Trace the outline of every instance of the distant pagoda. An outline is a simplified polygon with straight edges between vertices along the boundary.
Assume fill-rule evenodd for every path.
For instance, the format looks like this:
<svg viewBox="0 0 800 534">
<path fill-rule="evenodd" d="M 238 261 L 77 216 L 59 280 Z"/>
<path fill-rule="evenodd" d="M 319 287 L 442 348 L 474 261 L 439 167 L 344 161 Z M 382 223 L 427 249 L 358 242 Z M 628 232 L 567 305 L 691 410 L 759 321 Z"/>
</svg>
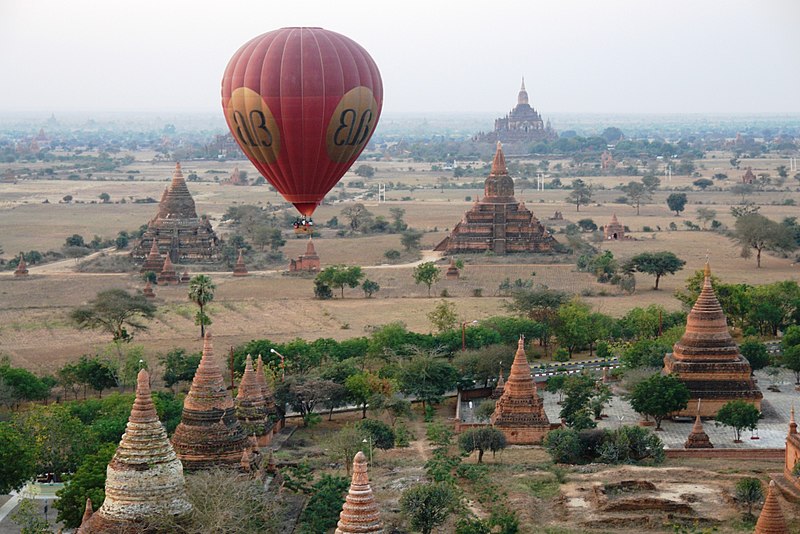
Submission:
<svg viewBox="0 0 800 534">
<path fill-rule="evenodd" d="M 290 259 L 289 270 L 291 272 L 305 271 L 314 272 L 320 271 L 321 267 L 320 258 L 316 253 L 313 241 L 311 237 L 309 237 L 305 254 L 301 255 L 296 259 Z"/>
<path fill-rule="evenodd" d="M 531 375 L 531 369 L 524 350 L 524 338 L 520 337 L 518 346 L 508 379 L 504 385 L 502 394 L 496 403 L 494 411 L 490 419 L 492 426 L 503 432 L 509 444 L 535 444 L 541 442 L 550 429 L 549 420 L 544 410 L 542 399 L 538 396 L 536 385 Z"/>
<path fill-rule="evenodd" d="M 238 468 L 244 451 L 249 445 L 249 439 L 236 417 L 233 399 L 227 391 L 220 368 L 213 359 L 213 350 L 211 333 L 206 332 L 201 360 L 189 391 L 184 401 L 181 421 L 176 429 L 172 439 L 173 446 L 187 471 L 200 470 L 215 467 L 227 467 Z"/>
<path fill-rule="evenodd" d="M 603 229 L 604 235 L 604 240 L 621 240 L 625 238 L 625 230 L 623 225 L 619 222 L 617 218 L 616 213 L 613 213 L 611 220 Z"/>
<path fill-rule="evenodd" d="M 549 121 L 545 122 L 540 114 L 530 104 L 529 96 L 525 86 L 525 81 L 523 77 L 516 105 L 506 116 L 496 119 L 494 130 L 486 133 L 482 132 L 475 137 L 476 141 L 483 142 L 526 143 L 537 141 L 557 139 L 558 135 L 551 126 Z"/>
<path fill-rule="evenodd" d="M 198 217 L 193 199 L 182 174 L 180 163 L 176 163 L 172 181 L 163 193 L 156 216 L 148 222 L 147 228 L 142 237 L 134 246 L 131 255 L 136 261 L 144 261 L 152 256 L 152 248 L 155 241 L 157 251 L 170 257 L 174 264 L 183 261 L 204 262 L 215 261 L 219 255 L 219 241 L 208 219 Z"/>
<path fill-rule="evenodd" d="M 135 401 L 124 433 L 112 460 L 108 465 L 105 486 L 105 499 L 102 506 L 92 514 L 91 501 L 87 501 L 82 523 L 78 530 L 79 534 L 110 534 L 133 532 L 144 532 L 143 523 L 160 515 L 183 516 L 189 513 L 192 507 L 187 498 L 182 465 L 169 441 L 165 430 L 158 417 L 152 400 L 148 372 L 142 369 L 138 375 Z"/>
<path fill-rule="evenodd" d="M 243 249 L 239 249 L 238 258 L 234 266 L 233 271 L 233 277 L 241 277 L 248 276 L 248 271 L 244 262 L 243 255 Z"/>
<path fill-rule="evenodd" d="M 544 252 L 551 252 L 557 242 L 525 205 L 515 200 L 513 179 L 509 176 L 501 144 L 498 142 L 490 175 L 486 178 L 484 196 L 483 200 L 476 201 L 473 206 L 455 226 L 450 234 L 433 249 L 447 254 L 464 253 L 481 253 L 490 251 L 496 254 Z"/>
<path fill-rule="evenodd" d="M 703 428 L 702 421 L 700 417 L 700 412 L 701 400 L 698 399 L 696 418 L 692 429 L 683 447 L 688 449 L 703 448 L 713 448 L 713 444 L 711 442 L 709 437 Z"/>
<path fill-rule="evenodd" d="M 663 374 L 675 374 L 690 390 L 690 402 L 686 408 L 673 415 L 690 416 L 696 415 L 692 407 L 701 397 L 703 401 L 697 413 L 700 417 L 714 417 L 722 406 L 731 400 L 742 400 L 752 404 L 760 411 L 762 395 L 751 375 L 751 368 L 730 335 L 724 313 L 712 287 L 710 265 L 706 263 L 703 287 L 699 296 L 688 316 L 685 333 L 673 347 L 673 351 L 665 356 Z"/>
<path fill-rule="evenodd" d="M 14 272 L 14 277 L 24 277 L 28 276 L 29 272 L 27 265 L 24 258 L 24 254 L 20 252 L 20 258 L 17 266 Z"/>
</svg>

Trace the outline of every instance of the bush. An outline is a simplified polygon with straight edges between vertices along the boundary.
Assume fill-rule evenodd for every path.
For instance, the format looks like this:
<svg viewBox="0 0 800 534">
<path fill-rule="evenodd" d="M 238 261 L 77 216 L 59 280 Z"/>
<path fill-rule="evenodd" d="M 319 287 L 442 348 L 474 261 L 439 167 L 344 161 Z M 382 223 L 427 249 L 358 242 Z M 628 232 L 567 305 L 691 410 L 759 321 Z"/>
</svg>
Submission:
<svg viewBox="0 0 800 534">
<path fill-rule="evenodd" d="M 580 461 L 582 454 L 581 444 L 578 438 L 578 432 L 570 428 L 563 428 L 550 431 L 546 436 L 543 443 L 545 448 L 552 458 L 554 462 L 559 463 L 575 464 Z"/>
<path fill-rule="evenodd" d="M 356 424 L 359 428 L 371 437 L 373 446 L 385 450 L 390 449 L 394 447 L 396 438 L 394 430 L 387 424 L 379 420 L 371 419 L 365 419 Z"/>
<path fill-rule="evenodd" d="M 318 482 L 311 487 L 311 495 L 305 508 L 300 517 L 300 532 L 304 534 L 315 534 L 327 531 L 335 527 L 344 501 L 344 496 L 350 485 L 348 480 L 343 477 L 323 474 Z"/>
</svg>

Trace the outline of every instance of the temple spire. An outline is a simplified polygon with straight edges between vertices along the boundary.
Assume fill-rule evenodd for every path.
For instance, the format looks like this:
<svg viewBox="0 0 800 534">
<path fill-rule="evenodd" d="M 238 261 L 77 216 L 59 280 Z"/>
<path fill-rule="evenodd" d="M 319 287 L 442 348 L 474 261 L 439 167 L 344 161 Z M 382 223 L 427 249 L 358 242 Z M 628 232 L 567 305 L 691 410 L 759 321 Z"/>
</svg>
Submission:
<svg viewBox="0 0 800 534">
<path fill-rule="evenodd" d="M 795 419 L 795 412 L 794 403 L 793 401 L 790 413 L 789 432 L 790 436 L 792 434 L 797 434 L 797 425 Z"/>
<path fill-rule="evenodd" d="M 771 480 L 769 484 L 768 492 L 763 506 L 754 530 L 754 534 L 789 534 L 789 532 L 783 512 L 778 501 L 777 494 L 778 490 L 775 481 Z"/>
<path fill-rule="evenodd" d="M 384 532 L 378 507 L 373 494 L 369 481 L 367 469 L 367 459 L 363 452 L 359 451 L 355 456 L 353 462 L 353 472 L 351 485 L 340 515 L 335 534 L 372 534 Z"/>
<path fill-rule="evenodd" d="M 505 158 L 502 148 L 502 143 L 498 140 L 492 165 L 491 174 L 496 176 L 501 175 L 508 174 Z"/>
</svg>

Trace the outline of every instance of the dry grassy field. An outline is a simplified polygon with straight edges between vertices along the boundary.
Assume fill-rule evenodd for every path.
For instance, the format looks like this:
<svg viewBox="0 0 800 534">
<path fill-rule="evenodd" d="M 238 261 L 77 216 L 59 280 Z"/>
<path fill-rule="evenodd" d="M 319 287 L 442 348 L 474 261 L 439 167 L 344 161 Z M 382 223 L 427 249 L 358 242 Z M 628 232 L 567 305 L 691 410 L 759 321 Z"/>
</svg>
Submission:
<svg viewBox="0 0 800 534">
<path fill-rule="evenodd" d="M 709 255 L 714 273 L 725 281 L 756 283 L 798 278 L 793 260 L 765 255 L 762 269 L 755 269 L 755 259 L 744 259 L 729 239 L 709 231 L 688 231 L 682 221 L 696 221 L 698 207 L 712 207 L 723 224 L 733 225 L 730 207 L 742 200 L 728 191 L 690 191 L 687 209 L 677 218 L 664 203 L 670 191 L 661 190 L 637 214 L 634 208 L 614 201 L 623 193 L 608 188 L 630 181 L 630 177 L 586 177 L 598 187 L 593 203 L 578 210 L 564 201 L 569 190 L 517 191 L 517 196 L 564 242 L 563 227 L 584 217 L 602 226 L 615 214 L 631 231 L 631 240 L 597 244 L 622 259 L 643 251 L 671 250 L 688 263 L 682 272 L 662 279 L 660 291 L 651 290 L 653 278 L 637 274 L 637 293 L 621 296 L 615 287 L 596 283 L 589 274 L 575 272 L 575 258 L 492 258 L 481 255 L 461 258 L 468 262 L 459 281 L 439 281 L 427 299 L 427 287 L 413 283 L 410 264 L 398 266 L 386 265 L 385 250 L 402 248 L 397 233 L 343 238 L 328 229 L 314 242 L 324 265 L 341 263 L 364 266 L 367 277 L 380 283 L 381 291 L 368 300 L 359 289 L 346 290 L 344 299 L 321 302 L 313 299 L 313 280 L 275 271 L 254 273 L 250 278 L 236 279 L 225 273 L 211 273 L 219 289 L 210 311 L 219 348 L 262 337 L 277 339 L 331 337 L 339 339 L 360 335 L 373 326 L 401 320 L 413 330 L 427 331 L 431 328 L 426 316 L 446 290 L 462 320 L 471 321 L 506 312 L 497 286 L 505 279 L 521 278 L 581 295 L 599 311 L 619 316 L 632 307 L 657 303 L 671 310 L 680 308 L 673 294 Z M 133 164 L 89 181 L 24 179 L 15 184 L 0 184 L 0 244 L 7 259 L 20 250 L 58 250 L 68 235 L 114 237 L 118 231 L 135 229 L 155 215 L 158 205 L 133 203 L 136 198 L 158 198 L 171 177 L 174 163 L 152 161 L 153 154 L 138 153 Z M 28 280 L 14 280 L 7 271 L 0 275 L 0 353 L 9 355 L 16 364 L 45 371 L 81 354 L 97 350 L 108 340 L 98 333 L 77 331 L 66 318 L 70 309 L 91 299 L 98 291 L 115 287 L 140 290 L 141 279 L 135 274 L 100 275 L 75 273 L 70 261 L 51 269 L 33 267 Z M 364 201 L 369 210 L 388 219 L 391 207 L 403 207 L 408 225 L 425 230 L 422 249 L 431 249 L 460 219 L 483 189 L 433 189 L 439 177 L 452 173 L 431 171 L 431 164 L 405 161 L 369 162 L 377 168 L 376 176 L 366 183 L 393 182 L 399 189 L 389 189 L 387 203 Z M 208 214 L 223 237 L 229 230 L 219 220 L 228 207 L 237 204 L 284 205 L 282 199 L 265 187 L 236 187 L 217 184 L 213 177 L 224 178 L 237 164 L 252 177 L 258 175 L 248 162 L 183 162 L 184 176 L 195 171 L 201 181 L 188 183 L 200 213 Z M 148 331 L 137 334 L 136 342 L 144 344 L 150 356 L 178 345 L 197 351 L 200 344 L 185 286 L 157 288 L 159 312 Z M 783 203 L 790 199 L 800 204 L 800 192 L 793 190 L 759 192 L 750 197 L 769 218 L 796 216 L 797 208 Z M 732 170 L 724 153 L 696 162 L 703 177 L 726 171 L 726 189 L 745 171 Z M 314 215 L 318 224 L 339 216 L 346 203 L 323 204 Z M 740 165 L 776 175 L 775 168 L 785 160 L 743 160 Z M 306 242 L 287 231 L 286 259 L 304 253 Z M 349 183 L 361 179 L 350 171 L 332 192 L 356 191 Z M 694 178 L 676 175 L 666 188 L 689 186 Z M 483 181 L 481 176 L 448 180 L 466 184 Z M 556 210 L 564 213 L 565 221 L 548 220 Z M 100 193 L 109 193 L 112 203 L 98 203 Z M 75 198 L 72 203 L 58 203 L 67 193 Z M 127 180 L 127 171 L 138 171 L 133 181 Z M 678 231 L 668 231 L 670 222 L 678 224 Z M 65 172 L 57 171 L 55 177 L 64 178 Z"/>
</svg>

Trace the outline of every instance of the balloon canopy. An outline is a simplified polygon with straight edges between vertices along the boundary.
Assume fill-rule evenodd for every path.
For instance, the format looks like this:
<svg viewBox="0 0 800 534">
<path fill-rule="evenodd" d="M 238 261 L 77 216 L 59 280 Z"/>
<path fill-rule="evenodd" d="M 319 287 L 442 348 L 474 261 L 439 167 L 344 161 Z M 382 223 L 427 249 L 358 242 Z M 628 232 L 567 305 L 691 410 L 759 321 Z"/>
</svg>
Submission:
<svg viewBox="0 0 800 534">
<path fill-rule="evenodd" d="M 383 98 L 383 86 L 378 68 L 368 53 L 354 41 L 340 34 L 320 28 L 297 27 L 278 29 L 256 37 L 242 46 L 229 61 L 222 80 L 222 104 L 228 126 L 244 153 L 267 180 L 305 216 L 310 216 L 325 196 L 355 161 L 366 146 L 380 117 Z"/>
</svg>

